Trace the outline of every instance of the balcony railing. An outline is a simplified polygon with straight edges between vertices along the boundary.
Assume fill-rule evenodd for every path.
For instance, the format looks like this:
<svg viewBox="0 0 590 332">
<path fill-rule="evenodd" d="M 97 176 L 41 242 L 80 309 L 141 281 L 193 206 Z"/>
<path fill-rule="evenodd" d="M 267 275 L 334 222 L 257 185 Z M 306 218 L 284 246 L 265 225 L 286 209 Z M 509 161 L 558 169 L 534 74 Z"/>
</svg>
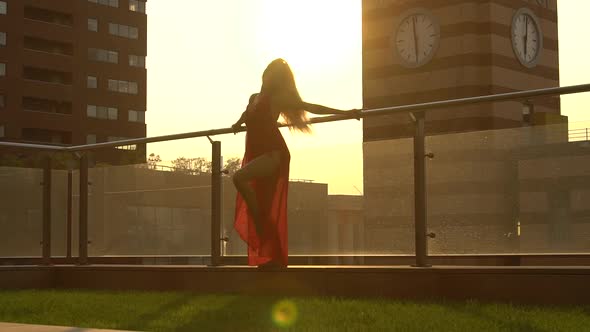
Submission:
<svg viewBox="0 0 590 332">
<path fill-rule="evenodd" d="M 413 170 L 397 176 L 393 183 L 376 191 L 392 191 L 393 196 L 403 197 L 390 207 L 386 201 L 378 207 L 388 213 L 387 220 L 380 221 L 381 216 L 376 216 L 375 227 L 398 220 L 401 226 L 409 215 L 393 215 L 407 207 L 406 193 L 410 193 L 411 189 L 401 187 L 410 183 L 413 189 L 413 226 L 416 266 L 421 267 L 429 266 L 427 241 L 436 234 L 427 228 L 428 209 L 427 193 L 436 194 L 448 191 L 445 179 L 458 176 L 455 171 L 448 173 L 434 171 L 432 185 L 427 188 L 427 159 L 439 158 L 436 152 L 426 152 L 425 113 L 471 104 L 517 100 L 527 102 L 536 97 L 590 92 L 590 84 L 565 87 L 542 89 L 399 106 L 364 110 L 359 114 L 332 116 L 311 119 L 310 123 L 315 124 L 404 113 L 411 117 L 415 131 L 413 139 L 408 147 L 403 141 L 396 151 L 404 152 L 409 146 L 413 146 L 408 164 L 413 163 Z M 540 186 L 549 185 L 564 189 L 552 174 L 547 179 L 534 175 L 542 168 L 535 163 L 548 152 L 533 146 L 519 146 L 519 152 L 523 157 L 510 150 L 503 149 L 507 142 L 522 138 L 532 142 L 530 132 L 513 132 L 503 132 L 499 135 L 467 134 L 463 136 L 450 138 L 447 142 L 428 138 L 429 146 L 437 147 L 450 155 L 440 157 L 452 161 L 457 145 L 475 139 L 494 148 L 487 151 L 474 147 L 466 153 L 465 165 L 471 165 L 463 172 L 473 172 L 473 163 L 481 159 L 494 165 L 503 175 L 515 179 L 499 186 L 493 181 L 484 182 L 472 173 L 469 186 L 462 182 L 460 176 L 452 187 L 464 193 L 476 187 L 481 187 L 478 197 L 494 191 L 493 200 L 499 199 L 495 192 L 503 192 L 508 201 L 522 201 L 520 218 L 533 221 L 546 217 L 535 211 L 528 213 L 527 205 L 534 206 L 539 197 L 534 193 Z M 205 186 L 198 183 L 165 190 L 173 191 L 210 189 L 211 217 L 210 253 L 212 266 L 222 264 L 221 256 L 225 249 L 227 237 L 222 231 L 223 207 L 222 184 L 221 143 L 209 137 L 233 133 L 232 128 L 222 128 L 202 131 L 66 147 L 6 142 L 0 142 L 0 146 L 31 149 L 40 151 L 70 153 L 79 157 L 79 189 L 78 193 L 79 233 L 78 262 L 85 265 L 88 261 L 89 152 L 101 149 L 202 137 L 208 137 L 212 145 L 212 172 L 208 175 L 202 174 L 198 176 L 210 176 L 210 181 Z M 43 206 L 42 213 L 43 227 L 42 256 L 46 264 L 51 264 L 51 155 L 45 157 L 43 172 Z M 124 179 L 125 174 L 109 175 L 104 172 L 101 176 L 104 188 L 101 199 L 106 202 L 116 202 L 118 195 L 154 191 L 150 189 L 133 190 L 108 188 L 109 176 Z M 467 200 L 464 206 L 458 207 L 471 222 L 479 222 L 478 218 L 491 218 L 492 213 L 483 208 L 471 214 L 475 207 Z M 514 225 L 502 226 L 506 231 L 498 236 L 504 241 L 510 241 L 521 234 L 522 227 L 530 227 L 515 219 Z M 448 222 L 447 218 L 459 218 L 448 211 L 448 203 L 441 200 L 431 203 L 439 210 L 447 211 L 440 214 L 442 223 Z M 588 140 L 588 129 L 574 129 L 568 133 L 569 141 Z M 548 197 L 545 204 L 555 206 L 556 216 L 563 211 L 559 202 L 565 195 Z M 533 198 L 521 195 L 510 186 L 520 183 Z M 495 165 L 497 158 L 510 158 L 514 163 L 501 167 Z M 574 184 L 587 180 L 570 176 L 567 181 Z M 577 199 L 582 203 L 587 192 L 579 190 Z M 503 207 L 498 207 L 504 215 L 512 213 Z M 342 203 L 349 206 L 357 206 L 359 202 Z M 295 214 L 305 212 L 303 208 L 293 210 Z M 391 179 L 381 177 L 379 181 L 386 182 Z M 301 186 L 315 184 L 302 182 Z M 366 163 L 366 168 L 374 167 Z M 203 195 L 200 191 L 193 194 Z M 316 203 L 311 199 L 309 204 Z"/>
<path fill-rule="evenodd" d="M 572 141 L 589 141 L 590 139 L 590 128 L 582 128 L 578 129 L 573 129 L 569 130 L 569 140 Z"/>
</svg>

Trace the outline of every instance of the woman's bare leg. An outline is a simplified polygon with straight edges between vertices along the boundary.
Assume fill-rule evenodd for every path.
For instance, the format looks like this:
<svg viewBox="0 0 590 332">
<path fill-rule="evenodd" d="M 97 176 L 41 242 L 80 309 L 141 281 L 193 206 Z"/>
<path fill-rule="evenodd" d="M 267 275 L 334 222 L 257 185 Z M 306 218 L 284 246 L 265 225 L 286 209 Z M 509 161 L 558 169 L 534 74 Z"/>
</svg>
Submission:
<svg viewBox="0 0 590 332">
<path fill-rule="evenodd" d="M 278 169 L 280 161 L 280 156 L 278 151 L 274 151 L 261 156 L 260 156 L 251 161 L 233 175 L 233 181 L 236 188 L 242 196 L 254 220 L 258 236 L 262 235 L 262 222 L 256 195 L 249 183 L 252 179 L 274 175 Z"/>
</svg>

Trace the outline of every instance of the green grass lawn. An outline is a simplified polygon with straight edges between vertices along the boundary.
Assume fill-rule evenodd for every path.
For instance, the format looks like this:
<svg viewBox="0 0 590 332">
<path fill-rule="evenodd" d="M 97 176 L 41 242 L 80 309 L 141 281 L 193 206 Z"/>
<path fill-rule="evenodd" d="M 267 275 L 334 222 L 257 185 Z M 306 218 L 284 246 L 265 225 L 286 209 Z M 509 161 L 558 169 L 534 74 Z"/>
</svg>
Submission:
<svg viewBox="0 0 590 332">
<path fill-rule="evenodd" d="M 462 332 L 483 331 L 590 331 L 590 307 L 533 307 L 502 304 L 485 304 L 473 302 L 455 303 L 419 303 L 388 300 L 354 300 L 350 299 L 297 297 L 293 298 L 236 296 L 228 295 L 200 295 L 188 293 L 153 292 L 53 291 L 26 290 L 22 291 L 0 291 L 0 321 L 7 322 L 150 331 L 379 331 L 458 331 Z"/>
</svg>

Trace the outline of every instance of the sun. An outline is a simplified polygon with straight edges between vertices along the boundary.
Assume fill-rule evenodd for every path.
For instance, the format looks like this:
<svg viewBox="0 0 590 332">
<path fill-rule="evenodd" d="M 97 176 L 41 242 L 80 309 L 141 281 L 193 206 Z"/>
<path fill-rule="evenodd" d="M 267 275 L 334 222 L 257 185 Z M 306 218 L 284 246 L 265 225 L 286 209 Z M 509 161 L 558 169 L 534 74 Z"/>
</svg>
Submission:
<svg viewBox="0 0 590 332">
<path fill-rule="evenodd" d="M 260 14 L 256 19 L 259 57 L 266 61 L 280 57 L 287 60 L 296 73 L 302 71 L 312 71 L 319 68 L 326 69 L 335 68 L 348 61 L 347 57 L 359 47 L 361 38 L 361 0 L 262 0 Z"/>
</svg>

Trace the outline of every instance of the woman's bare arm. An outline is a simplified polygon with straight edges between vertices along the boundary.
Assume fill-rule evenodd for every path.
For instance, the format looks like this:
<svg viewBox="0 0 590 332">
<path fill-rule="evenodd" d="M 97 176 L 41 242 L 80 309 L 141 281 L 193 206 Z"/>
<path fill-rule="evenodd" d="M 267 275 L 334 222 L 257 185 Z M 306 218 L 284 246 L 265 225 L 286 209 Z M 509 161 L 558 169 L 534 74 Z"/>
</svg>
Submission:
<svg viewBox="0 0 590 332">
<path fill-rule="evenodd" d="M 334 115 L 349 114 L 350 111 L 346 111 L 332 108 L 321 105 L 303 102 L 302 103 L 301 108 L 309 112 L 314 114 L 325 115 Z"/>
<path fill-rule="evenodd" d="M 280 95 L 272 101 L 279 109 L 295 110 L 294 109 L 304 110 L 310 113 L 321 115 L 339 115 L 350 114 L 350 112 L 358 112 L 360 111 L 355 109 L 351 110 L 341 110 L 333 108 L 328 107 L 321 105 L 309 103 L 299 100 L 294 99 L 289 95 Z"/>
<path fill-rule="evenodd" d="M 233 125 L 235 126 L 239 126 L 245 123 L 247 116 L 247 111 L 244 111 L 241 115 L 237 122 Z"/>
<path fill-rule="evenodd" d="M 234 130 L 235 133 L 239 128 L 241 125 L 245 123 L 248 115 L 247 113 L 248 111 L 248 107 L 241 115 L 237 122 L 232 125 L 232 127 Z M 253 103 L 258 94 L 259 93 L 254 93 L 256 94 L 252 94 L 249 100 L 249 105 Z"/>
</svg>

